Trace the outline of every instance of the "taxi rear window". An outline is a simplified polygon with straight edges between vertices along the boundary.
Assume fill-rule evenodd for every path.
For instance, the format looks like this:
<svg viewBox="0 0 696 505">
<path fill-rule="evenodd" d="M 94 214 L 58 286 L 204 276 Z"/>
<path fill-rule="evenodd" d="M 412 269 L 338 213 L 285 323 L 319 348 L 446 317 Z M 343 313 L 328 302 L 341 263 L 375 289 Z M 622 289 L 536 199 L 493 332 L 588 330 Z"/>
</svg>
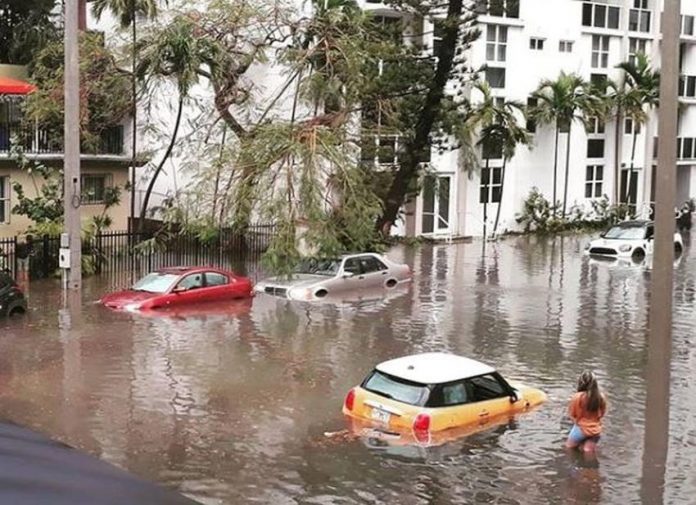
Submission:
<svg viewBox="0 0 696 505">
<path fill-rule="evenodd" d="M 424 406 L 429 398 L 430 390 L 427 385 L 417 383 L 398 378 L 384 373 L 375 369 L 370 376 L 363 382 L 362 388 L 378 395 L 404 403 L 417 406 Z"/>
</svg>

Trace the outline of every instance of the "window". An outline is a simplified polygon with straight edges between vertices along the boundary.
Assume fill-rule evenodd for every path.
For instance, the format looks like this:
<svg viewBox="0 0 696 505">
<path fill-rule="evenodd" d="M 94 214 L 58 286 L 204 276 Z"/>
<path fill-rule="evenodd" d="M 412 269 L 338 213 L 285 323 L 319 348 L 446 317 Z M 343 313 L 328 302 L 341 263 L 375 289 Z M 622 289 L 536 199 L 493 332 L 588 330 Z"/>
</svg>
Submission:
<svg viewBox="0 0 696 505">
<path fill-rule="evenodd" d="M 538 38 L 530 38 L 530 49 L 535 50 L 543 50 L 544 48 L 544 39 Z"/>
<path fill-rule="evenodd" d="M 605 133 L 605 123 L 596 117 L 593 117 L 588 119 L 586 127 L 586 131 L 588 134 L 601 135 Z"/>
<path fill-rule="evenodd" d="M 372 18 L 373 22 L 378 26 L 380 36 L 385 40 L 390 40 L 398 44 L 402 42 L 403 37 L 402 30 L 401 18 L 398 17 L 382 16 L 377 15 Z"/>
<path fill-rule="evenodd" d="M 442 44 L 443 36 L 443 20 L 438 19 L 433 22 L 433 56 L 437 57 L 439 53 Z"/>
<path fill-rule="evenodd" d="M 465 404 L 471 400 L 464 381 L 458 381 L 452 383 L 440 385 L 434 387 L 426 406 L 434 408 L 453 406 Z"/>
<path fill-rule="evenodd" d="M 196 289 L 203 287 L 203 273 L 197 273 L 188 275 L 181 280 L 177 285 L 176 289 L 179 290 L 184 290 L 184 291 Z"/>
<path fill-rule="evenodd" d="M 487 33 L 486 56 L 486 61 L 493 61 L 502 62 L 506 61 L 507 40 L 508 32 L 508 27 L 499 25 L 487 25 Z"/>
<path fill-rule="evenodd" d="M 372 256 L 364 256 L 359 258 L 361 273 L 364 274 L 382 271 L 388 269 L 381 261 L 376 258 Z"/>
<path fill-rule="evenodd" d="M 608 78 L 606 74 L 591 74 L 590 79 L 591 86 L 597 91 L 606 92 Z"/>
<path fill-rule="evenodd" d="M 571 53 L 573 50 L 574 41 L 561 40 L 559 43 L 559 52 L 567 53 Z"/>
<path fill-rule="evenodd" d="M 10 215 L 10 181 L 9 177 L 5 176 L 0 176 L 0 224 L 4 224 L 9 223 Z"/>
<path fill-rule="evenodd" d="M 519 0 L 476 0 L 475 9 L 478 14 L 483 15 L 487 15 L 500 17 L 519 18 Z"/>
<path fill-rule="evenodd" d="M 538 99 L 531 97 L 527 98 L 526 119 L 526 128 L 528 132 L 532 133 L 536 133 L 537 127 L 537 123 L 532 117 L 531 113 L 538 104 Z"/>
<path fill-rule="evenodd" d="M 634 8 L 629 11 L 629 31 L 640 32 L 650 32 L 651 20 L 651 12 L 648 8 L 648 4 L 647 0 L 634 0 L 633 4 Z"/>
<path fill-rule="evenodd" d="M 695 34 L 694 27 L 694 23 L 695 17 L 691 15 L 684 15 L 680 18 L 682 18 L 682 22 L 681 35 L 693 36 Z"/>
<path fill-rule="evenodd" d="M 634 122 L 632 118 L 625 118 L 625 134 L 628 135 L 633 135 L 634 133 L 637 135 L 641 133 L 641 124 L 638 122 Z M 634 126 L 635 128 L 635 133 L 634 130 Z"/>
<path fill-rule="evenodd" d="M 648 40 L 644 39 L 636 38 L 629 38 L 629 42 L 628 59 L 631 63 L 636 64 L 636 58 L 638 53 L 648 54 L 649 48 Z"/>
<path fill-rule="evenodd" d="M 686 98 L 696 98 L 696 76 L 689 76 L 681 75 L 679 81 L 679 96 Z"/>
<path fill-rule="evenodd" d="M 696 138 L 690 138 L 678 138 L 677 141 L 678 154 L 678 158 L 682 160 L 689 160 L 696 159 L 696 154 L 695 150 L 696 146 Z"/>
<path fill-rule="evenodd" d="M 600 165 L 588 165 L 586 169 L 585 198 L 600 198 L 602 195 L 603 173 L 604 166 Z"/>
<path fill-rule="evenodd" d="M 111 175 L 107 174 L 98 175 L 94 174 L 84 174 L 81 178 L 82 204 L 99 204 L 104 203 L 107 189 L 111 187 Z"/>
<path fill-rule="evenodd" d="M 377 138 L 378 148 L 377 155 L 378 163 L 381 165 L 395 165 L 397 162 L 397 135 L 384 135 Z"/>
<path fill-rule="evenodd" d="M 358 258 L 347 258 L 344 264 L 343 271 L 356 275 L 360 274 L 360 263 Z"/>
<path fill-rule="evenodd" d="M 583 26 L 602 28 L 619 29 L 620 8 L 615 6 L 610 6 L 603 4 L 597 4 L 589 2 L 583 2 L 582 21 Z"/>
<path fill-rule="evenodd" d="M 608 36 L 592 35 L 592 53 L 591 64 L 593 68 L 608 68 L 609 49 L 610 37 Z"/>
<path fill-rule="evenodd" d="M 604 158 L 604 151 L 605 143 L 604 139 L 588 139 L 587 148 L 587 158 Z"/>
<path fill-rule="evenodd" d="M 425 405 L 429 395 L 429 388 L 425 385 L 409 381 L 386 374 L 377 370 L 375 370 L 363 383 L 361 387 L 366 390 L 376 394 L 393 400 L 411 405 L 421 406 Z"/>
<path fill-rule="evenodd" d="M 219 273 L 213 272 L 205 272 L 206 282 L 206 286 L 219 286 L 228 284 L 228 280 L 227 276 Z"/>
<path fill-rule="evenodd" d="M 472 378 L 467 381 L 469 383 L 474 401 L 483 401 L 495 399 L 508 396 L 508 390 L 495 375 L 489 374 Z"/>
<path fill-rule="evenodd" d="M 497 167 L 491 168 L 484 168 L 481 169 L 480 194 L 480 203 L 499 203 L 501 200 L 502 176 L 502 169 Z"/>
<path fill-rule="evenodd" d="M 486 67 L 485 73 L 486 81 L 492 89 L 493 88 L 499 89 L 505 87 L 506 75 L 504 68 L 496 67 Z"/>
</svg>

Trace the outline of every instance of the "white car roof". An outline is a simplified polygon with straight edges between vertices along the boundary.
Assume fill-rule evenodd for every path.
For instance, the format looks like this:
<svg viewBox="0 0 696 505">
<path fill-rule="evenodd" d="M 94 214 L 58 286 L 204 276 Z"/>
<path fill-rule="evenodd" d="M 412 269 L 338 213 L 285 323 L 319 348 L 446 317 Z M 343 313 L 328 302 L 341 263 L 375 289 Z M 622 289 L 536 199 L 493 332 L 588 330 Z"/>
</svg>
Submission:
<svg viewBox="0 0 696 505">
<path fill-rule="evenodd" d="M 440 384 L 477 376 L 494 372 L 495 369 L 483 363 L 467 358 L 448 353 L 430 352 L 397 358 L 378 364 L 376 369 L 389 375 L 413 382 L 424 384 Z"/>
</svg>

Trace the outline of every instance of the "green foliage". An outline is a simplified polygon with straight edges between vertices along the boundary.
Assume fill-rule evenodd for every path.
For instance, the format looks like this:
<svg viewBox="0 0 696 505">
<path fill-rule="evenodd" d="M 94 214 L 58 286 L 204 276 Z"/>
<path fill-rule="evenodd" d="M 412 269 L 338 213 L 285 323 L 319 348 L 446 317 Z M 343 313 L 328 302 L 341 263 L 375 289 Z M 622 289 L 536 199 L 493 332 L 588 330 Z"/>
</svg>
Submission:
<svg viewBox="0 0 696 505">
<path fill-rule="evenodd" d="M 12 0 L 0 2 L 0 63 L 24 65 L 30 62 L 35 54 L 50 42 L 60 38 L 60 34 L 54 22 L 54 16 L 52 12 L 56 4 L 56 0 L 24 0 L 20 1 Z"/>
<path fill-rule="evenodd" d="M 522 224 L 526 233 L 534 232 L 543 234 L 548 233 L 555 233 L 565 231 L 582 231 L 602 229 L 632 216 L 630 209 L 626 204 L 612 205 L 606 195 L 601 198 L 590 200 L 590 211 L 579 205 L 572 206 L 567 216 L 561 216 L 557 211 L 561 205 L 558 201 L 555 207 L 541 194 L 537 188 L 533 188 L 524 202 L 522 211 L 516 215 L 517 224 Z"/>
<path fill-rule="evenodd" d="M 118 68 L 113 56 L 105 46 L 99 34 L 84 32 L 80 34 L 80 88 L 81 109 L 80 120 L 82 152 L 98 153 L 100 146 L 100 136 L 103 131 L 123 122 L 130 110 L 131 94 L 128 75 Z M 54 40 L 36 55 L 30 66 L 30 75 L 39 89 L 27 97 L 25 120 L 29 129 L 36 125 L 49 131 L 51 140 L 58 145 L 62 145 L 64 114 L 64 92 L 63 88 L 64 66 L 63 40 Z"/>
</svg>

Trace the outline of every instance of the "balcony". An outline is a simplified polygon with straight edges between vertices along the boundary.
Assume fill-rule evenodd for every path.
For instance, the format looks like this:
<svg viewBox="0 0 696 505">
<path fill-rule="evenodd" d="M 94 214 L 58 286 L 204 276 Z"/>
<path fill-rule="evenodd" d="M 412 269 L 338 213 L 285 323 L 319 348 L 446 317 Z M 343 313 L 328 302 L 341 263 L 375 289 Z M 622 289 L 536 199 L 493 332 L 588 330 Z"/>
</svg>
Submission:
<svg viewBox="0 0 696 505">
<path fill-rule="evenodd" d="M 63 155 L 62 131 L 53 131 L 41 128 L 28 128 L 20 124 L 0 123 L 0 157 L 10 155 L 12 142 L 17 140 L 27 155 Z M 103 130 L 96 146 L 82 146 L 81 151 L 83 155 L 108 156 L 124 156 L 124 130 L 123 125 L 117 125 Z"/>
</svg>

